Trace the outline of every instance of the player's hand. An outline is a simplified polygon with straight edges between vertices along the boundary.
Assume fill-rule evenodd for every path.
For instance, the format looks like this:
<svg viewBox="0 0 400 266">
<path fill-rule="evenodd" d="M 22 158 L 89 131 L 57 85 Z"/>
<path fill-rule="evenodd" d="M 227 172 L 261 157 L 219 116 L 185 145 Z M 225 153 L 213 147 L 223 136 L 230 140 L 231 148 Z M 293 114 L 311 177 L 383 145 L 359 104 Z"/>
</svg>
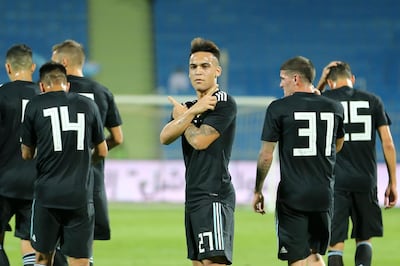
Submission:
<svg viewBox="0 0 400 266">
<path fill-rule="evenodd" d="M 265 214 L 264 205 L 264 197 L 262 193 L 256 192 L 255 191 L 252 204 L 253 206 L 253 208 L 256 213 Z"/>
<path fill-rule="evenodd" d="M 173 107 L 172 115 L 174 119 L 175 119 L 181 115 L 188 110 L 187 106 L 183 104 L 182 104 L 175 100 L 172 96 L 168 96 L 168 100 L 172 103 Z"/>
<path fill-rule="evenodd" d="M 325 87 L 327 84 L 327 76 L 329 75 L 331 67 L 336 66 L 342 62 L 338 61 L 331 61 L 329 64 L 324 67 L 322 72 L 321 75 L 320 79 L 318 83 L 317 88 L 319 91 L 323 91 Z"/>
<path fill-rule="evenodd" d="M 208 110 L 214 110 L 216 106 L 217 102 L 217 100 L 216 96 L 213 96 L 213 94 L 217 89 L 218 88 L 215 88 L 211 89 L 196 102 L 191 108 L 191 110 L 197 114 L 199 114 L 203 113 Z"/>
<path fill-rule="evenodd" d="M 385 209 L 389 209 L 390 208 L 395 207 L 395 206 L 397 202 L 398 195 L 397 193 L 397 189 L 395 185 L 389 184 L 385 191 L 385 195 L 384 202 Z"/>
</svg>

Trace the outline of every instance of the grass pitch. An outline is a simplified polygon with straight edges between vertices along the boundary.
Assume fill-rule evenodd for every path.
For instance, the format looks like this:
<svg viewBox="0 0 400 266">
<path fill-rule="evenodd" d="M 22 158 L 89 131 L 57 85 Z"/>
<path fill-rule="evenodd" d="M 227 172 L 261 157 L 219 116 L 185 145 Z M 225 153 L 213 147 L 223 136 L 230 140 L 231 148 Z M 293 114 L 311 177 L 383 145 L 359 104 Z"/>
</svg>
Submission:
<svg viewBox="0 0 400 266">
<path fill-rule="evenodd" d="M 183 210 L 183 204 L 143 204 L 121 203 L 110 203 L 110 214 L 112 229 L 112 241 L 96 241 L 94 251 L 95 266 L 162 266 L 166 265 L 183 266 L 191 265 L 190 261 L 186 259 L 186 248 L 184 232 Z M 270 213 L 262 216 L 253 212 L 249 206 L 238 206 L 236 212 L 235 236 L 233 265 L 242 266 L 283 266 L 288 264 L 277 259 L 276 241 L 274 219 L 274 215 Z M 386 265 L 400 265 L 400 253 L 398 252 L 400 235 L 399 225 L 400 209 L 393 209 L 389 210 L 383 210 L 383 214 L 385 234 L 383 238 L 373 238 L 373 265 L 381 266 Z M 19 244 L 17 239 L 8 233 L 5 243 L 5 249 L 9 257 L 11 266 L 17 266 L 22 264 L 19 252 Z M 345 265 L 353 265 L 354 241 L 350 240 L 346 242 L 345 257 Z"/>
</svg>

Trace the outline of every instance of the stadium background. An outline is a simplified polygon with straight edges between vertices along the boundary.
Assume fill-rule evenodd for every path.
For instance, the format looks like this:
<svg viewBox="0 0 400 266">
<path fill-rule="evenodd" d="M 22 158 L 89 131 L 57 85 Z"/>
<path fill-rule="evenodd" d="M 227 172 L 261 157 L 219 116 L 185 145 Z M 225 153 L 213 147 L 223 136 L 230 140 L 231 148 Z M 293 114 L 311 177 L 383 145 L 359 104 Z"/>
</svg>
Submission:
<svg viewBox="0 0 400 266">
<path fill-rule="evenodd" d="M 119 101 L 124 123 L 125 143 L 110 153 L 107 176 L 108 191 L 112 199 L 139 201 L 143 200 L 156 201 L 173 200 L 170 196 L 162 197 L 160 192 L 169 186 L 181 189 L 183 187 L 181 157 L 178 142 L 166 147 L 159 144 L 158 137 L 161 128 L 168 118 L 170 108 L 165 97 L 165 106 L 153 104 L 140 104 L 140 95 L 192 94 L 192 90 L 177 92 L 170 91 L 168 80 L 177 68 L 186 69 L 191 38 L 199 36 L 214 40 L 222 50 L 223 77 L 219 80 L 222 88 L 235 96 L 266 96 L 279 97 L 283 94 L 279 86 L 279 67 L 284 60 L 297 55 L 304 55 L 313 61 L 317 69 L 317 78 L 326 62 L 338 59 L 349 62 L 356 76 L 358 88 L 374 92 L 383 99 L 393 123 L 392 131 L 396 144 L 400 146 L 400 78 L 400 19 L 398 12 L 400 5 L 397 0 L 356 0 L 352 1 L 342 0 L 330 2 L 311 0 L 254 0 L 250 1 L 230 0 L 89 0 L 72 0 L 61 2 L 47 0 L 37 1 L 24 0 L 14 1 L 0 0 L 0 6 L 4 11 L 0 19 L 0 48 L 3 58 L 8 47 L 16 43 L 25 43 L 33 48 L 35 61 L 38 66 L 50 58 L 52 45 L 70 38 L 83 43 L 86 48 L 87 60 L 85 75 L 90 76 L 109 87 Z M 244 121 L 240 121 L 233 153 L 234 171 L 245 185 L 239 185 L 239 189 L 249 190 L 246 197 L 250 195 L 255 170 L 254 165 L 259 150 L 259 138 L 265 106 L 247 106 L 240 110 L 250 110 Z M 118 187 L 130 188 L 133 184 L 142 195 L 138 198 L 134 198 L 135 190 L 121 191 Z M 0 72 L 0 82 L 8 81 L 5 71 Z M 384 163 L 382 153 L 378 150 L 379 162 Z M 168 173 L 168 177 L 162 177 L 161 172 Z M 178 194 L 177 201 L 182 200 L 182 194 Z M 169 189 L 169 195 L 177 191 Z M 177 165 L 171 169 L 165 167 Z"/>
</svg>

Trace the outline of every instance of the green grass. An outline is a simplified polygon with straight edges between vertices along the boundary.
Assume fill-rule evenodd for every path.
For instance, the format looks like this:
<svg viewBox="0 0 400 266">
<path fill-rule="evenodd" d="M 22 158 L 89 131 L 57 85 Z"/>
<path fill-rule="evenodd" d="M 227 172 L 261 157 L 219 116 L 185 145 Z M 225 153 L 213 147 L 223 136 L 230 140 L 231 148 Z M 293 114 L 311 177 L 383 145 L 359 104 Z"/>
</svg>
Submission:
<svg viewBox="0 0 400 266">
<path fill-rule="evenodd" d="M 110 203 L 110 213 L 112 228 L 112 241 L 96 241 L 94 250 L 95 266 L 113 265 L 118 266 L 160 266 L 169 265 L 180 266 L 191 265 L 190 261 L 186 259 L 186 251 L 183 218 L 183 204 L 148 204 Z M 241 266 L 258 266 L 262 265 L 277 266 L 288 265 L 278 260 L 276 256 L 276 240 L 273 214 L 267 214 L 263 216 L 256 214 L 247 206 L 238 206 L 236 212 L 235 238 L 234 249 L 234 265 Z M 400 235 L 399 225 L 400 209 L 383 210 L 385 233 L 383 238 L 373 238 L 373 265 L 381 266 L 392 265 L 400 265 L 400 252 L 398 251 Z M 19 244 L 17 239 L 10 234 L 7 234 L 5 248 L 9 256 L 12 266 L 20 266 Z M 346 242 L 345 258 L 345 265 L 349 266 L 353 265 L 354 242 L 351 240 Z"/>
</svg>

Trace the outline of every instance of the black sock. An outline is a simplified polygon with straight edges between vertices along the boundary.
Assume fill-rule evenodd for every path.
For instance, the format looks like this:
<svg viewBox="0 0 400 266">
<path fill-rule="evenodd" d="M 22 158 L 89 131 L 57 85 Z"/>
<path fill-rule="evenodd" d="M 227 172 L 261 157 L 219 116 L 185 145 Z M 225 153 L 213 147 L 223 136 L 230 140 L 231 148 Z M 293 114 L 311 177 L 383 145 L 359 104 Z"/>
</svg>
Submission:
<svg viewBox="0 0 400 266">
<path fill-rule="evenodd" d="M 34 266 L 35 262 L 35 254 L 34 252 L 32 253 L 28 253 L 24 254 L 22 260 L 23 258 L 23 265 L 26 266 Z"/>
<path fill-rule="evenodd" d="M 1 244 L 0 245 L 0 265 L 9 266 L 10 266 L 8 258 Z"/>
<path fill-rule="evenodd" d="M 355 256 L 355 265 L 358 266 L 369 266 L 371 265 L 372 255 L 372 246 L 369 242 L 363 241 L 365 242 L 360 242 L 357 244 Z"/>
<path fill-rule="evenodd" d="M 68 262 L 66 256 L 63 254 L 62 253 L 59 248 L 58 249 L 57 247 L 55 252 L 53 266 L 68 266 Z"/>
<path fill-rule="evenodd" d="M 342 266 L 344 265 L 343 260 L 343 251 L 334 250 L 330 250 L 329 252 L 328 250 L 328 266 Z"/>
</svg>

